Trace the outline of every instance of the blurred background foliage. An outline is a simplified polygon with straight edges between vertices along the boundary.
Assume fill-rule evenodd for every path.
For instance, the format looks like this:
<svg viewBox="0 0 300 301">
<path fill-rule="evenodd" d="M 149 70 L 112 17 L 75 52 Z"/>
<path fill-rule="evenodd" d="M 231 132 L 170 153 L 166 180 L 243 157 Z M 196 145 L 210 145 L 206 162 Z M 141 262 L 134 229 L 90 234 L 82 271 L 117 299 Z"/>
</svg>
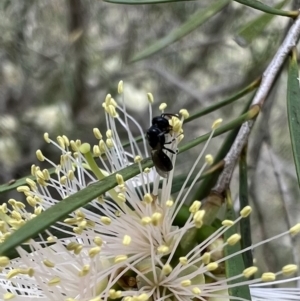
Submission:
<svg viewBox="0 0 300 301">
<path fill-rule="evenodd" d="M 154 115 L 159 115 L 158 105 L 162 102 L 168 103 L 168 112 L 175 113 L 184 107 L 193 113 L 238 92 L 260 76 L 269 63 L 285 35 L 290 23 L 288 17 L 269 15 L 236 2 L 222 1 L 190 1 L 148 5 L 122 5 L 93 0 L 2 0 L 0 4 L 0 101 L 0 178 L 1 184 L 28 175 L 31 164 L 36 163 L 35 152 L 39 148 L 51 159 L 57 158 L 41 137 L 46 130 L 53 138 L 64 133 L 68 137 L 94 143 L 92 127 L 106 128 L 101 105 L 107 93 L 117 94 L 116 88 L 119 80 L 125 81 L 125 97 L 129 110 L 146 130 L 149 126 L 147 115 L 147 92 L 152 92 L 155 98 Z M 257 121 L 249 142 L 248 151 L 249 184 L 250 204 L 255 208 L 252 221 L 255 231 L 253 235 L 254 241 L 271 236 L 288 228 L 290 223 L 295 223 L 299 214 L 299 191 L 291 149 L 286 110 L 286 72 L 285 67 L 279 76 Z M 213 121 L 218 117 L 228 121 L 239 115 L 251 95 L 251 93 L 236 102 L 187 124 L 185 128 L 185 142 L 208 132 Z M 139 54 L 164 38 L 170 38 L 170 33 L 188 25 L 194 14 L 198 14 L 197 21 L 210 7 L 220 6 L 214 13 L 187 34 L 152 55 L 137 60 Z M 264 260 L 260 263 L 264 269 L 277 270 L 284 264 L 289 263 L 292 255 L 290 239 L 286 239 L 262 249 Z M 197 156 L 199 146 L 179 156 L 176 170 L 177 174 L 185 174 L 193 161 L 191 156 Z M 274 1 L 262 1 L 269 6 L 290 10 L 300 6 L 298 2 Z M 209 152 L 215 155 L 226 135 L 222 135 L 211 142 Z M 232 195 L 235 201 L 238 197 L 238 169 L 232 180 Z M 20 198 L 20 194 L 12 191 L 1 196 L 2 202 L 12 197 Z M 273 253 L 273 248 L 279 250 L 277 259 Z"/>
</svg>

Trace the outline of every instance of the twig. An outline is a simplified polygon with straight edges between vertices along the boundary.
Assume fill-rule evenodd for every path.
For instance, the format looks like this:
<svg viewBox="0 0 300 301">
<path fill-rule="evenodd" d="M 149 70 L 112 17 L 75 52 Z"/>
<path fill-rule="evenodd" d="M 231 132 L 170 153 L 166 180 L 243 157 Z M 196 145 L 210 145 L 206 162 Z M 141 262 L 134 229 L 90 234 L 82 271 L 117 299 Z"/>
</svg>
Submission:
<svg viewBox="0 0 300 301">
<path fill-rule="evenodd" d="M 288 32 L 286 37 L 268 67 L 263 74 L 262 81 L 252 102 L 252 106 L 256 105 L 262 107 L 267 96 L 271 88 L 277 74 L 280 70 L 286 58 L 290 52 L 292 48 L 296 45 L 300 35 L 300 17 L 298 16 Z M 250 133 L 254 123 L 254 119 L 246 122 L 242 125 L 234 143 L 233 144 L 230 150 L 224 159 L 225 163 L 224 169 L 218 180 L 218 181 L 213 190 L 214 191 L 221 194 L 228 188 L 234 168 L 242 150 L 248 140 Z"/>
</svg>

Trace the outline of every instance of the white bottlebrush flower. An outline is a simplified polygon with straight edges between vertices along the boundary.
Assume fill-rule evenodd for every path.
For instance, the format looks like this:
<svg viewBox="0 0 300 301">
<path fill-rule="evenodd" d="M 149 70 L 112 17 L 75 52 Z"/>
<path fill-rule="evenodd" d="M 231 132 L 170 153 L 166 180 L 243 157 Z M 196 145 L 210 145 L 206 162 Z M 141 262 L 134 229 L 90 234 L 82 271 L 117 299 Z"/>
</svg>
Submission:
<svg viewBox="0 0 300 301">
<path fill-rule="evenodd" d="M 220 296 L 220 291 L 233 287 L 227 282 L 233 279 L 218 278 L 214 273 L 230 257 L 221 255 L 224 246 L 237 243 L 241 237 L 237 234 L 231 236 L 227 241 L 223 241 L 222 236 L 228 229 L 250 214 L 251 208 L 247 207 L 242 210 L 236 221 L 223 220 L 223 225 L 205 240 L 187 248 L 188 236 L 193 230 L 201 228 L 205 211 L 201 209 L 201 202 L 195 201 L 190 208 L 190 215 L 182 228 L 174 226 L 174 220 L 194 185 L 207 165 L 212 164 L 212 156 L 206 156 L 204 165 L 199 169 L 198 164 L 205 150 L 205 146 L 191 170 L 176 199 L 170 198 L 174 168 L 170 171 L 168 177 L 163 179 L 161 193 L 158 190 L 160 178 L 153 170 L 142 170 L 140 175 L 125 182 L 120 174 L 116 174 L 118 186 L 91 202 L 88 208 L 80 208 L 63 221 L 54 225 L 47 231 L 48 239 L 43 236 L 17 248 L 19 257 L 10 261 L 4 257 L 0 257 L 0 298 L 6 300 L 93 301 L 122 298 L 126 301 L 167 300 L 191 300 L 195 298 L 203 300 Z M 89 183 L 94 182 L 135 162 L 140 162 L 141 156 L 148 156 L 148 146 L 144 136 L 144 132 L 133 118 L 126 113 L 125 106 L 120 106 L 108 95 L 103 105 L 105 111 L 107 128 L 105 142 L 99 129 L 94 129 L 94 133 L 99 142 L 90 153 L 90 146 L 79 141 L 71 141 L 65 136 L 57 137 L 57 144 L 45 134 L 45 140 L 59 148 L 62 154 L 59 166 L 45 158 L 41 151 L 37 151 L 37 157 L 42 161 L 46 160 L 56 168 L 56 176 L 50 176 L 48 172 L 33 165 L 32 173 L 37 179 L 36 183 L 28 178 L 27 185 L 17 188 L 26 195 L 27 203 L 34 208 L 33 214 L 28 213 L 22 203 L 12 200 L 0 207 L 0 228 L 2 241 L 14 230 L 20 227 L 28 220 L 67 197 L 86 187 Z M 175 167 L 177 144 L 182 137 L 181 121 L 189 115 L 185 110 L 181 110 L 182 118 L 168 116 L 174 130 L 165 137 L 171 143 L 167 145 L 175 154 L 169 154 Z M 258 270 L 252 266 L 234 279 L 245 278 L 241 285 L 250 285 L 261 280 L 246 280 Z M 272 280 L 279 274 L 290 274 L 296 270 L 295 265 L 287 265 L 281 272 L 263 274 L 262 280 Z M 126 129 L 130 143 L 129 151 L 123 148 L 118 132 L 119 124 Z M 134 139 L 130 129 L 133 124 L 138 128 L 142 137 L 142 151 Z M 300 225 L 296 225 L 289 231 L 271 239 L 278 238 L 289 233 L 294 235 L 300 231 Z M 189 188 L 185 191 L 188 180 L 195 171 L 197 175 Z M 220 121 L 214 123 L 208 143 Z M 64 237 L 56 238 L 55 231 L 59 231 Z M 96 165 L 95 157 L 99 158 L 100 168 Z M 117 90 L 122 93 L 122 82 Z M 149 93 L 149 103 L 154 99 Z M 151 122 L 152 116 L 150 103 L 149 109 Z M 149 186 L 153 181 L 153 189 Z"/>
</svg>

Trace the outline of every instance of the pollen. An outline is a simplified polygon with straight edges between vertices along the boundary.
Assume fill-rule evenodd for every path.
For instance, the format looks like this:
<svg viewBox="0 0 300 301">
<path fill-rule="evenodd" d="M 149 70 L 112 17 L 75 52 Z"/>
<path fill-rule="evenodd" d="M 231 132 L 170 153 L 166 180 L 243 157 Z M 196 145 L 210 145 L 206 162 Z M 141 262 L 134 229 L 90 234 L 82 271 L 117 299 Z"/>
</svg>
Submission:
<svg viewBox="0 0 300 301">
<path fill-rule="evenodd" d="M 127 260 L 128 257 L 125 255 L 117 255 L 114 260 L 114 264 L 115 262 L 116 264 Z"/>
<path fill-rule="evenodd" d="M 252 210 L 253 209 L 249 206 L 245 206 L 240 212 L 240 214 L 243 218 L 247 217 L 251 214 Z"/>
<path fill-rule="evenodd" d="M 100 219 L 101 222 L 105 225 L 109 226 L 111 223 L 111 219 L 110 218 L 106 216 L 102 216 Z"/>
<path fill-rule="evenodd" d="M 10 261 L 10 259 L 8 257 L 4 256 L 0 256 L 0 267 L 4 267 L 8 265 Z"/>
<path fill-rule="evenodd" d="M 217 269 L 218 268 L 218 264 L 215 262 L 211 262 L 213 263 L 208 263 L 210 264 L 206 265 L 207 270 L 209 271 L 213 271 Z"/>
<path fill-rule="evenodd" d="M 258 268 L 254 266 L 251 267 L 247 268 L 243 271 L 243 273 L 244 277 L 249 278 L 253 275 L 258 271 Z"/>
<path fill-rule="evenodd" d="M 158 247 L 157 250 L 159 254 L 167 254 L 169 251 L 169 247 L 165 245 L 162 245 Z"/>
<path fill-rule="evenodd" d="M 265 272 L 267 273 L 263 273 L 261 277 L 261 280 L 265 282 L 273 281 L 276 280 L 276 276 L 275 274 L 270 272 Z"/>
<path fill-rule="evenodd" d="M 78 276 L 82 277 L 87 275 L 89 273 L 90 269 L 90 265 L 84 265 L 82 269 L 79 271 Z"/>
<path fill-rule="evenodd" d="M 231 220 L 224 220 L 223 222 L 222 220 L 222 225 L 226 227 L 230 227 L 234 225 L 234 222 Z"/>
<path fill-rule="evenodd" d="M 166 203 L 167 208 L 168 207 L 172 207 L 174 205 L 174 201 L 172 200 L 167 200 Z"/>
<path fill-rule="evenodd" d="M 218 119 L 213 122 L 212 129 L 214 130 L 218 128 L 223 121 L 220 117 L 219 119 Z"/>
<path fill-rule="evenodd" d="M 99 129 L 97 128 L 93 128 L 93 133 L 96 139 L 101 140 L 102 139 L 102 135 Z"/>
<path fill-rule="evenodd" d="M 12 293 L 8 292 L 4 294 L 3 295 L 3 299 L 6 300 L 10 300 L 14 298 L 16 296 Z"/>
<path fill-rule="evenodd" d="M 118 174 L 116 174 L 116 178 L 118 185 L 123 185 L 124 184 L 124 180 L 122 175 Z"/>
<path fill-rule="evenodd" d="M 167 275 L 171 273 L 173 269 L 170 264 L 167 264 L 163 266 L 162 271 L 165 275 Z"/>
<path fill-rule="evenodd" d="M 124 194 L 124 193 L 118 193 L 117 197 L 119 201 L 123 202 L 123 204 L 126 200 L 126 198 Z"/>
<path fill-rule="evenodd" d="M 97 246 L 101 247 L 103 243 L 103 239 L 102 241 L 101 237 L 95 236 L 97 237 L 94 237 L 93 241 Z"/>
<path fill-rule="evenodd" d="M 31 189 L 27 186 L 19 186 L 18 188 L 17 186 L 17 191 L 23 193 L 31 191 L 29 190 Z"/>
<path fill-rule="evenodd" d="M 44 155 L 43 155 L 41 150 L 40 149 L 36 151 L 36 155 L 38 160 L 40 161 L 44 161 L 45 159 Z"/>
<path fill-rule="evenodd" d="M 113 148 L 114 146 L 113 140 L 111 139 L 107 139 L 106 142 L 107 147 L 109 148 Z"/>
<path fill-rule="evenodd" d="M 212 165 L 214 161 L 213 156 L 209 154 L 205 156 L 205 161 L 208 165 Z"/>
<path fill-rule="evenodd" d="M 284 266 L 282 269 L 282 273 L 286 276 L 288 276 L 295 273 L 298 269 L 297 265 L 293 264 L 291 264 Z"/>
<path fill-rule="evenodd" d="M 118 86 L 118 94 L 122 94 L 123 92 L 123 81 L 121 81 L 123 80 L 119 81 Z"/>
<path fill-rule="evenodd" d="M 162 111 L 163 111 L 167 108 L 167 104 L 165 103 L 161 103 L 159 106 L 159 110 Z"/>
<path fill-rule="evenodd" d="M 56 264 L 47 259 L 45 259 L 44 261 L 43 259 L 43 263 L 46 267 L 53 268 L 55 265 Z"/>
<path fill-rule="evenodd" d="M 152 94 L 153 93 L 147 93 L 148 102 L 151 104 L 153 104 L 154 100 L 154 98 Z"/>
<path fill-rule="evenodd" d="M 182 265 L 187 265 L 188 261 L 187 257 L 181 257 L 180 256 L 179 261 L 181 264 Z"/>
<path fill-rule="evenodd" d="M 289 231 L 292 236 L 293 234 L 293 236 L 298 234 L 300 231 L 300 223 L 296 224 L 295 226 L 291 227 Z"/>
<path fill-rule="evenodd" d="M 43 138 L 44 136 L 44 139 L 46 143 L 50 143 L 51 142 L 49 138 L 49 134 L 46 132 L 45 131 Z"/>
<path fill-rule="evenodd" d="M 153 199 L 151 195 L 152 194 L 147 193 L 146 195 L 145 193 L 143 200 L 148 204 L 152 203 Z"/>
<path fill-rule="evenodd" d="M 147 217 L 143 217 L 141 220 L 142 225 L 147 225 L 151 223 L 152 221 L 151 217 L 145 216 Z"/>
<path fill-rule="evenodd" d="M 189 212 L 193 213 L 193 214 L 197 212 L 200 208 L 201 206 L 201 202 L 196 200 L 196 201 L 193 202 L 189 209 Z"/>
<path fill-rule="evenodd" d="M 125 235 L 122 242 L 123 245 L 126 246 L 130 245 L 131 241 L 131 237 L 129 235 Z"/>
<path fill-rule="evenodd" d="M 155 226 L 157 226 L 160 222 L 162 219 L 162 214 L 158 212 L 156 212 L 152 215 L 151 220 L 152 224 Z"/>
<path fill-rule="evenodd" d="M 203 263 L 207 265 L 207 263 L 208 265 L 211 259 L 211 254 L 209 252 L 205 252 L 202 256 L 201 258 Z"/>
<path fill-rule="evenodd" d="M 53 277 L 48 283 L 49 286 L 53 286 L 59 284 L 61 280 L 60 277 Z"/>
<path fill-rule="evenodd" d="M 234 245 L 238 242 L 240 241 L 241 237 L 239 234 L 235 234 L 231 235 L 227 240 L 227 243 L 232 246 L 233 245 Z"/>
<path fill-rule="evenodd" d="M 180 283 L 182 287 L 187 287 L 191 285 L 191 280 L 187 279 L 182 281 L 180 282 L 182 283 Z"/>
<path fill-rule="evenodd" d="M 136 163 L 138 163 L 142 161 L 142 157 L 140 156 L 135 156 L 134 161 Z"/>
<path fill-rule="evenodd" d="M 201 290 L 199 288 L 195 287 L 192 289 L 192 292 L 196 295 L 200 295 L 201 294 Z"/>
<path fill-rule="evenodd" d="M 62 149 L 65 149 L 65 144 L 64 139 L 60 136 L 58 136 L 57 139 L 58 144 L 59 144 Z"/>
<path fill-rule="evenodd" d="M 189 116 L 189 114 L 187 110 L 185 109 L 181 109 L 179 112 L 183 118 L 183 119 L 187 119 Z"/>
</svg>

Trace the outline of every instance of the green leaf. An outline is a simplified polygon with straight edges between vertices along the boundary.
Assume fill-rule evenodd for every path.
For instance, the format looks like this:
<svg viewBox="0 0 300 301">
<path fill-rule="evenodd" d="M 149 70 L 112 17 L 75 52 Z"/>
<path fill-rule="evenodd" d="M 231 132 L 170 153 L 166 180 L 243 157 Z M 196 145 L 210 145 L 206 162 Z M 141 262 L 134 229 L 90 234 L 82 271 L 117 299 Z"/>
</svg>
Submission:
<svg viewBox="0 0 300 301">
<path fill-rule="evenodd" d="M 240 29 L 237 35 L 236 40 L 239 45 L 245 47 L 248 45 L 256 38 L 261 34 L 266 27 L 272 20 L 275 16 L 276 15 L 268 14 L 264 14 L 247 23 Z M 283 7 L 289 0 L 283 0 L 283 1 L 277 4 L 274 8 L 279 9 Z"/>
<path fill-rule="evenodd" d="M 104 2 L 119 4 L 133 5 L 152 4 L 168 3 L 179 2 L 186 1 L 184 2 L 193 1 L 195 0 L 104 0 Z"/>
<path fill-rule="evenodd" d="M 217 0 L 219 1 L 214 1 L 212 5 L 204 9 L 198 11 L 190 17 L 188 21 L 183 24 L 178 28 L 177 28 L 172 31 L 166 36 L 154 43 L 150 46 L 137 54 L 131 59 L 131 62 L 137 61 L 143 59 L 152 55 L 157 52 L 182 38 L 197 28 L 226 6 L 231 0 Z"/>
<path fill-rule="evenodd" d="M 247 148 L 245 147 L 242 152 L 240 157 L 239 164 L 239 197 L 240 209 L 244 208 L 244 207 L 249 205 L 248 192 L 248 175 L 247 170 L 248 172 L 247 159 Z M 250 216 L 243 218 L 240 222 L 241 240 L 241 244 L 242 250 L 252 245 L 250 220 Z M 252 250 L 250 249 L 242 254 L 246 269 L 247 268 L 253 265 L 253 261 Z"/>
<path fill-rule="evenodd" d="M 299 186 L 300 186 L 300 138 L 299 140 L 300 134 L 300 90 L 299 86 L 298 73 L 297 54 L 295 48 L 289 61 L 288 75 L 287 92 L 287 102 L 288 120 L 291 140 L 294 160 L 296 169 Z"/>
<path fill-rule="evenodd" d="M 290 17 L 294 18 L 298 16 L 299 12 L 297 11 L 285 11 L 275 8 L 268 6 L 261 2 L 256 0 L 233 0 L 235 1 L 242 4 L 253 8 L 267 13 L 277 15 Z"/>
<path fill-rule="evenodd" d="M 245 268 L 243 260 L 242 254 L 238 254 L 226 260 L 225 263 L 226 278 L 228 279 L 237 275 L 241 274 Z M 251 300 L 250 291 L 248 285 L 238 286 L 230 288 L 228 290 L 229 295 L 235 297 L 244 298 L 244 300 Z M 224 248 L 224 256 L 229 256 L 237 253 L 241 250 L 241 246 L 239 242 L 232 246 L 228 245 Z M 231 197 L 227 195 L 227 204 L 226 219 L 232 220 L 236 220 L 234 209 L 233 209 Z M 226 241 L 229 237 L 237 232 L 235 225 L 227 230 L 224 234 L 224 240 Z M 228 282 L 229 285 L 231 285 L 244 281 L 241 277 L 237 279 Z"/>
<path fill-rule="evenodd" d="M 26 223 L 26 224 L 16 231 L 3 242 L 0 246 L 0 255 L 10 257 L 10 251 L 14 249 L 25 241 L 36 236 L 37 234 L 42 232 L 57 221 L 62 219 L 75 210 L 80 207 L 82 207 L 94 199 L 103 194 L 107 191 L 117 186 L 116 174 L 112 174 L 104 179 L 88 186 L 84 189 L 62 200 L 57 204 L 51 207 Z M 140 173 L 140 169 L 138 164 L 133 164 L 117 172 L 122 175 L 125 181 Z M 144 168 L 153 166 L 152 160 L 148 158 L 142 161 L 141 163 Z"/>
</svg>

